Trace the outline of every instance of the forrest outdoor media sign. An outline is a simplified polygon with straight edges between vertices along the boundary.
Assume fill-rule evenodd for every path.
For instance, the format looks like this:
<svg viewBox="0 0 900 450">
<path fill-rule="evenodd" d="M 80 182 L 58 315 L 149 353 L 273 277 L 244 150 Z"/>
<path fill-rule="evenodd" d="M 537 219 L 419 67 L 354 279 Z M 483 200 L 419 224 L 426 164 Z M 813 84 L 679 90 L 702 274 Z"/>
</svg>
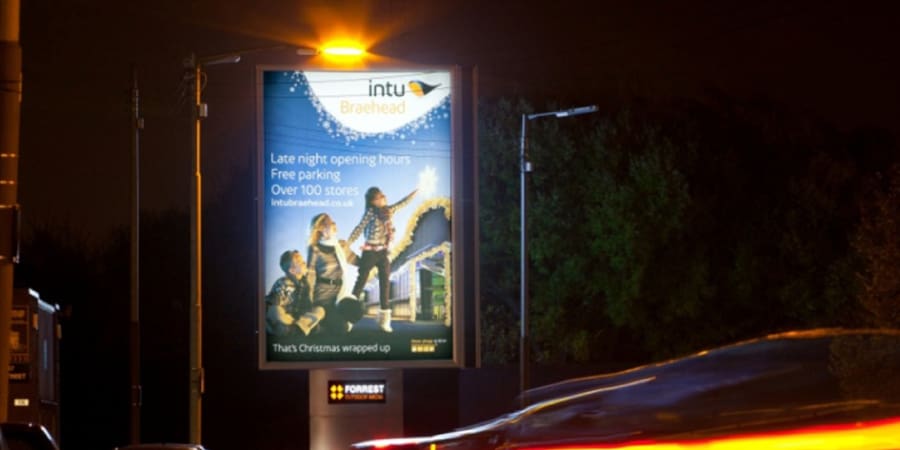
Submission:
<svg viewBox="0 0 900 450">
<path fill-rule="evenodd" d="M 386 381 L 382 380 L 367 380 L 359 381 L 329 380 L 327 390 L 328 404 L 369 403 L 386 403 L 387 387 Z"/>
</svg>

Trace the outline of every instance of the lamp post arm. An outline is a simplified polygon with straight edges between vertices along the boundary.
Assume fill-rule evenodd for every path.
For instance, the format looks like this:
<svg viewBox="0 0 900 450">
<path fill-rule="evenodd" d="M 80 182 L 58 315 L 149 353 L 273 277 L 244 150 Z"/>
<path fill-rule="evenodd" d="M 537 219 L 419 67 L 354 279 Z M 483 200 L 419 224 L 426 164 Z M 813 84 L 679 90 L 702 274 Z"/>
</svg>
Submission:
<svg viewBox="0 0 900 450">
<path fill-rule="evenodd" d="M 183 60 L 183 65 L 185 69 L 197 69 L 203 66 L 236 63 L 240 62 L 241 57 L 241 53 L 229 53 L 225 54 L 221 54 L 199 57 L 193 53 Z"/>
<path fill-rule="evenodd" d="M 534 113 L 526 115 L 523 115 L 524 118 L 527 118 L 527 120 L 531 120 L 542 117 L 551 116 L 555 116 L 562 112 L 563 111 L 553 111 L 551 112 Z"/>
<path fill-rule="evenodd" d="M 560 118 L 596 112 L 599 108 L 595 105 L 590 105 L 561 110 L 530 114 L 526 116 L 530 120 L 542 117 L 553 116 Z"/>
<path fill-rule="evenodd" d="M 297 55 L 304 56 L 311 56 L 319 53 L 318 49 L 307 47 L 300 47 L 285 45 L 278 45 L 274 46 L 255 47 L 223 53 L 199 57 L 193 53 L 183 61 L 186 68 L 192 68 L 199 65 L 204 66 L 223 64 L 238 63 L 243 55 L 267 51 L 293 49 Z"/>
<path fill-rule="evenodd" d="M 585 106 L 573 108 L 556 112 L 556 117 L 566 117 L 596 112 L 598 108 L 596 105 L 588 105 L 590 106 Z"/>
</svg>

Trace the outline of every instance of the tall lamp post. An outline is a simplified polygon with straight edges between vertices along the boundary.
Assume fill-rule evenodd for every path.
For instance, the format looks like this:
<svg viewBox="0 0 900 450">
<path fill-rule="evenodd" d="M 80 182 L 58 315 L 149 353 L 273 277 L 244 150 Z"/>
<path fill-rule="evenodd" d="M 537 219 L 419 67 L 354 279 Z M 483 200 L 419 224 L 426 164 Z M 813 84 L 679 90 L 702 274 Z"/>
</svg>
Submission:
<svg viewBox="0 0 900 450">
<path fill-rule="evenodd" d="M 591 105 L 562 110 L 528 114 L 522 114 L 521 126 L 519 159 L 520 165 L 520 231 L 521 235 L 520 246 L 520 395 L 520 406 L 524 407 L 528 405 L 525 393 L 528 388 L 529 382 L 530 349 L 529 336 L 529 310 L 527 232 L 526 214 L 527 198 L 527 174 L 533 170 L 531 164 L 526 157 L 526 124 L 531 120 L 543 117 L 553 116 L 557 118 L 561 118 L 595 112 L 599 108 L 595 105 Z"/>
<path fill-rule="evenodd" d="M 131 238 L 130 254 L 131 258 L 130 283 L 131 288 L 130 297 L 130 332 L 129 336 L 130 346 L 131 412 L 130 431 L 130 444 L 140 444 L 140 434 L 142 398 L 142 391 L 140 375 L 140 325 L 139 276 L 140 246 L 139 242 L 140 202 L 140 134 L 144 127 L 144 121 L 141 117 L 137 67 L 132 66 L 132 80 L 133 84 L 131 102 L 132 117 L 131 166 Z"/>
<path fill-rule="evenodd" d="M 202 90 L 205 83 L 203 67 L 213 65 L 239 63 L 242 55 L 255 52 L 288 48 L 284 46 L 271 46 L 202 57 L 191 54 L 183 63 L 193 79 L 193 89 L 194 101 L 193 114 L 194 124 L 192 136 L 194 153 L 193 158 L 193 180 L 191 196 L 191 296 L 189 340 L 190 339 L 190 402 L 189 408 L 190 422 L 190 443 L 201 444 L 202 395 L 204 391 L 204 370 L 202 364 L 202 186 L 201 163 L 201 120 L 209 115 L 207 106 L 202 100 Z M 317 49 L 305 48 L 295 48 L 296 54 L 302 56 L 318 55 Z"/>
</svg>

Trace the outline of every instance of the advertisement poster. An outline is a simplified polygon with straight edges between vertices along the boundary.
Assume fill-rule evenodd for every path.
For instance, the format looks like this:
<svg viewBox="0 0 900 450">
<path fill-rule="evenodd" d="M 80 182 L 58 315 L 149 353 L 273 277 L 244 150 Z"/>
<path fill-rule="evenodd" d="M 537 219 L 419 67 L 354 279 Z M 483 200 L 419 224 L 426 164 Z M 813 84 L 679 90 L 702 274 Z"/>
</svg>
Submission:
<svg viewBox="0 0 900 450">
<path fill-rule="evenodd" d="M 452 362 L 454 355 L 454 307 L 452 287 L 452 147 L 452 72 L 444 70 L 410 71 L 347 71 L 263 69 L 259 71 L 261 103 L 260 208 L 261 291 L 260 312 L 261 363 L 313 365 L 402 365 L 406 362 Z"/>
</svg>

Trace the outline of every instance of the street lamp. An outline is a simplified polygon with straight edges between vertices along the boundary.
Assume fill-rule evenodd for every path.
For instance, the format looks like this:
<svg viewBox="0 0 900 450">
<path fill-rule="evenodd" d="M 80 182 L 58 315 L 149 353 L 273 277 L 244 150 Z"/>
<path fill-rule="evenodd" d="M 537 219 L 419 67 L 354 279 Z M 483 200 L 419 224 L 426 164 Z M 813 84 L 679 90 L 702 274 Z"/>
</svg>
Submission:
<svg viewBox="0 0 900 450">
<path fill-rule="evenodd" d="M 194 152 L 193 165 L 193 178 L 191 202 L 191 289 L 190 330 L 189 334 L 190 346 L 190 443 L 201 444 L 201 416 L 202 394 L 204 390 L 204 370 L 202 364 L 202 191 L 201 158 L 201 120 L 209 115 L 207 105 L 202 101 L 203 71 L 204 66 L 239 63 L 243 54 L 289 48 L 285 46 L 270 46 L 201 57 L 191 54 L 184 62 L 185 69 L 192 72 L 194 101 L 193 113 L 194 125 L 192 136 Z M 295 48 L 296 54 L 302 56 L 319 54 L 316 49 L 306 48 Z"/>
<path fill-rule="evenodd" d="M 553 116 L 557 118 L 561 118 L 595 112 L 599 108 L 595 105 L 591 105 L 556 111 L 528 114 L 522 114 L 520 140 L 520 151 L 519 155 L 520 169 L 520 230 L 521 234 L 520 249 L 520 361 L 520 406 L 525 407 L 528 403 L 525 397 L 525 392 L 528 388 L 529 374 L 530 345 L 529 341 L 528 284 L 528 267 L 526 209 L 527 202 L 526 175 L 532 171 L 531 163 L 526 158 L 526 125 L 528 121 L 543 117 Z"/>
</svg>

